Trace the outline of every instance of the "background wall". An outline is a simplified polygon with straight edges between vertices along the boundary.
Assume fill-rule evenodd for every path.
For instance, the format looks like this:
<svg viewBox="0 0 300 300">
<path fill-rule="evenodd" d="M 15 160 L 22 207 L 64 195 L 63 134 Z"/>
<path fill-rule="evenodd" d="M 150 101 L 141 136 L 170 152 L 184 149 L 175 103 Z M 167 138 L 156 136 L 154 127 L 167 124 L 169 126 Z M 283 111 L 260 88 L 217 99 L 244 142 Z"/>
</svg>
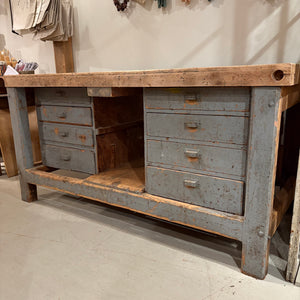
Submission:
<svg viewBox="0 0 300 300">
<path fill-rule="evenodd" d="M 251 64 L 264 64 L 284 62 L 300 62 L 300 0 L 213 0 L 209 2 L 205 0 L 191 0 L 191 5 L 186 5 L 179 0 L 168 0 L 167 9 L 158 9 L 156 0 L 146 0 L 145 6 L 131 1 L 128 10 L 124 13 L 117 12 L 112 0 L 73 0 L 74 6 L 75 30 L 73 41 L 75 68 L 77 72 L 114 70 L 173 68 Z M 11 33 L 8 0 L 4 0 L 0 5 L 0 49 L 3 43 L 10 49 L 15 56 L 29 61 L 36 60 L 40 63 L 40 73 L 55 72 L 52 42 L 33 41 L 31 36 L 19 37 Z"/>
</svg>

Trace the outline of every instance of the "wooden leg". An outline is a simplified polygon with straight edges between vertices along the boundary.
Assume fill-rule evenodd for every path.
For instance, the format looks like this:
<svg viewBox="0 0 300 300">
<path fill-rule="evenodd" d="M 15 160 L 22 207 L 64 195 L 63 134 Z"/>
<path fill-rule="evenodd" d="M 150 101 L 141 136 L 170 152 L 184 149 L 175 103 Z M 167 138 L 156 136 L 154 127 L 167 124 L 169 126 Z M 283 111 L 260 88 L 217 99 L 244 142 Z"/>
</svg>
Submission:
<svg viewBox="0 0 300 300">
<path fill-rule="evenodd" d="M 13 131 L 15 149 L 18 168 L 20 175 L 20 181 L 22 200 L 30 202 L 37 199 L 36 186 L 29 183 L 25 181 L 23 177 L 24 171 L 28 168 L 32 168 L 34 164 L 33 161 L 33 156 L 31 139 L 29 126 L 26 97 L 24 88 L 7 88 L 12 127 Z"/>
<path fill-rule="evenodd" d="M 31 202 L 37 200 L 37 189 L 36 185 L 28 183 L 27 182 L 23 180 L 22 175 L 20 175 L 19 181 L 20 179 L 21 194 L 22 200 L 29 202 Z"/>
<path fill-rule="evenodd" d="M 260 87 L 262 88 L 252 88 L 250 124 L 248 154 L 245 197 L 245 211 L 243 229 L 243 235 L 242 264 L 241 268 L 242 272 L 257 278 L 262 279 L 267 275 L 269 254 L 271 221 L 275 184 L 275 180 L 279 134 L 280 130 L 281 112 L 280 88 Z"/>
</svg>

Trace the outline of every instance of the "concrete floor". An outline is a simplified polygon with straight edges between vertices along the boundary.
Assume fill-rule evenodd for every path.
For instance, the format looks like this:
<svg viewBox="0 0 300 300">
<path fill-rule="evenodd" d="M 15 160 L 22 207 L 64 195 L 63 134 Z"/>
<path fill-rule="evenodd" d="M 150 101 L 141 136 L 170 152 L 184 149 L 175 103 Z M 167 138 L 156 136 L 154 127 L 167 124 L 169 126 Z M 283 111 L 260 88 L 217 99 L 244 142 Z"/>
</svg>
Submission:
<svg viewBox="0 0 300 300">
<path fill-rule="evenodd" d="M 10 300 L 17 299 L 81 299 L 138 299 L 190 299 L 282 299 L 300 299 L 300 288 L 284 281 L 285 259 L 288 245 L 285 236 L 277 232 L 272 241 L 269 273 L 264 281 L 256 280 L 241 273 L 239 269 L 241 252 L 241 245 L 236 242 L 168 224 L 125 211 L 82 199 L 78 199 L 45 189 L 39 188 L 40 200 L 30 204 L 21 201 L 17 178 L 8 179 L 1 175 L 0 180 L 0 299 Z"/>
</svg>

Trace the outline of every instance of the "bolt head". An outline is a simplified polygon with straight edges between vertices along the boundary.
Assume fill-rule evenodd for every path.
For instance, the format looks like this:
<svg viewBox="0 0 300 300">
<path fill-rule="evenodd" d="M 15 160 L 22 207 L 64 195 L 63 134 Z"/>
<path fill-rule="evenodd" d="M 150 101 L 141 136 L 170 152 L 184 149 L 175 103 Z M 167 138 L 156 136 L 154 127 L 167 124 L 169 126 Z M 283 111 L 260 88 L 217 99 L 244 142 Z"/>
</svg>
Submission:
<svg viewBox="0 0 300 300">
<path fill-rule="evenodd" d="M 268 104 L 269 107 L 273 107 L 275 104 L 275 100 L 271 100 Z"/>
<path fill-rule="evenodd" d="M 264 235 L 264 232 L 261 230 L 258 231 L 258 236 L 261 237 L 265 236 Z"/>
</svg>

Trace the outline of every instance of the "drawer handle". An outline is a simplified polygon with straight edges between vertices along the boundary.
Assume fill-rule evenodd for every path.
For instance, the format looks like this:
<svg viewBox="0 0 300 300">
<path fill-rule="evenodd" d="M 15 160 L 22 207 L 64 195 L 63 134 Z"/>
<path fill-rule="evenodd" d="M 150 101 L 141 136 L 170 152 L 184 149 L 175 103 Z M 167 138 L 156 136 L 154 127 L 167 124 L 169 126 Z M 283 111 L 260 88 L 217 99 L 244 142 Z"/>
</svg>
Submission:
<svg viewBox="0 0 300 300">
<path fill-rule="evenodd" d="M 70 154 L 62 154 L 61 157 L 62 160 L 65 161 L 70 161 L 71 159 L 71 158 Z"/>
<path fill-rule="evenodd" d="M 62 137 L 68 137 L 69 133 L 67 132 L 61 132 L 58 134 Z"/>
<path fill-rule="evenodd" d="M 198 100 L 196 95 L 186 95 L 184 96 L 185 102 L 197 102 L 197 100 Z"/>
<path fill-rule="evenodd" d="M 67 93 L 63 90 L 56 90 L 55 92 L 57 96 L 62 97 L 64 97 L 66 94 Z"/>
<path fill-rule="evenodd" d="M 60 118 L 61 118 L 65 119 L 67 114 L 65 113 L 67 112 L 60 112 L 62 113 L 57 113 L 57 117 Z"/>
<path fill-rule="evenodd" d="M 197 129 L 198 128 L 200 124 L 195 122 L 188 122 L 184 123 L 186 128 L 195 129 Z"/>
<path fill-rule="evenodd" d="M 184 153 L 187 157 L 194 158 L 199 158 L 200 156 L 200 151 L 198 150 L 190 149 L 186 149 L 185 148 Z"/>
<path fill-rule="evenodd" d="M 184 186 L 190 188 L 197 188 L 198 186 L 198 180 L 184 180 Z"/>
</svg>

